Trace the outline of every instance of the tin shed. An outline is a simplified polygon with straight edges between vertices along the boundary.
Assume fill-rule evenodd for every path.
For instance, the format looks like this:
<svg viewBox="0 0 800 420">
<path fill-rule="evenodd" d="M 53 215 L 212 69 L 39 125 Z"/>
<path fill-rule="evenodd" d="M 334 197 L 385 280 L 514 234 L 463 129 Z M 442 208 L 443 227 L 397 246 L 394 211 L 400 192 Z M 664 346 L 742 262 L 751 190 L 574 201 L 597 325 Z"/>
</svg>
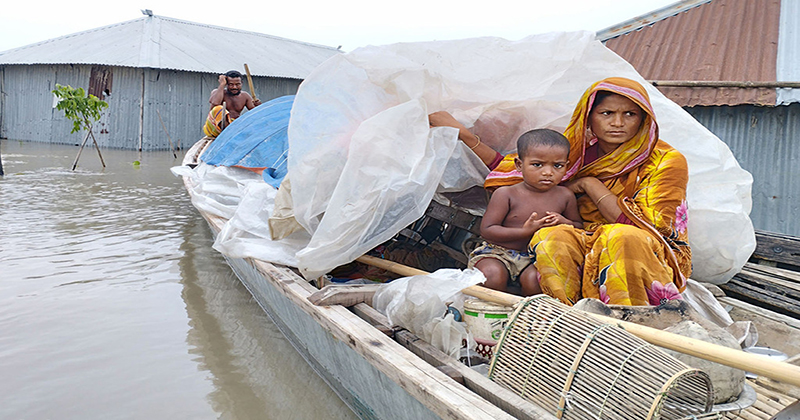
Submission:
<svg viewBox="0 0 800 420">
<path fill-rule="evenodd" d="M 148 10 L 141 18 L 60 37 L 0 53 L 0 137 L 18 140 L 64 144 L 80 143 L 83 133 L 69 134 L 71 123 L 56 109 L 52 91 L 57 84 L 81 87 L 109 103 L 109 107 L 93 131 L 101 147 L 148 150 L 165 150 L 170 148 L 159 115 L 174 142 L 186 147 L 202 136 L 201 127 L 209 109 L 208 99 L 211 91 L 218 86 L 218 75 L 234 68 L 244 73 L 243 64 L 247 63 L 252 73 L 255 93 L 263 102 L 281 96 L 295 93 L 301 81 L 319 64 L 339 52 L 336 48 L 317 45 L 251 32 L 196 23 L 154 15 Z"/>
</svg>

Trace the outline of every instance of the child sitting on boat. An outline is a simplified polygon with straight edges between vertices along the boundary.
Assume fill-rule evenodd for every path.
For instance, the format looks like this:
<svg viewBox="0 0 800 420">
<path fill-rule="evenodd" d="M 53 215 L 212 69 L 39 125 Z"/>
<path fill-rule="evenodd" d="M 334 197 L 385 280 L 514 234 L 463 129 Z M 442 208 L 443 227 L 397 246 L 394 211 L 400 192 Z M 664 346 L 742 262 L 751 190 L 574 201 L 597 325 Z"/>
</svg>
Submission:
<svg viewBox="0 0 800 420">
<path fill-rule="evenodd" d="M 478 268 L 488 279 L 483 286 L 506 292 L 509 281 L 520 284 L 524 296 L 542 293 L 538 279 L 538 273 L 528 252 L 528 246 L 532 236 L 539 228 L 564 224 L 568 224 L 581 229 L 582 225 L 575 196 L 568 188 L 559 185 L 567 170 L 570 147 L 568 140 L 560 133 L 547 129 L 538 129 L 525 132 L 517 141 L 518 156 L 515 160 L 516 169 L 521 173 L 523 181 L 517 184 L 498 188 L 493 194 L 489 202 L 480 227 L 481 235 L 486 241 L 471 253 L 468 266 Z"/>
</svg>

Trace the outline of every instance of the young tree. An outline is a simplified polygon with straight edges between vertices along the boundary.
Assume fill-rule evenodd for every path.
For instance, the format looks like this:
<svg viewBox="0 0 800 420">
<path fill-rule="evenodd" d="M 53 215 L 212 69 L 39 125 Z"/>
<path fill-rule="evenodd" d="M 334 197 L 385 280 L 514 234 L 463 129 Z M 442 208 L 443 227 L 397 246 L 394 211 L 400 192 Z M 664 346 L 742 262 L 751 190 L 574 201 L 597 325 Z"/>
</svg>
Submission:
<svg viewBox="0 0 800 420">
<path fill-rule="evenodd" d="M 56 88 L 51 92 L 60 99 L 55 108 L 64 112 L 66 117 L 73 122 L 73 128 L 70 133 L 78 132 L 82 129 L 88 131 L 81 145 L 72 168 L 75 169 L 83 148 L 90 135 L 96 148 L 103 167 L 105 166 L 98 144 L 93 134 L 92 129 L 93 124 L 101 118 L 101 111 L 108 107 L 107 103 L 93 95 L 86 95 L 84 88 L 73 88 L 70 86 L 63 86 L 56 83 Z"/>
</svg>

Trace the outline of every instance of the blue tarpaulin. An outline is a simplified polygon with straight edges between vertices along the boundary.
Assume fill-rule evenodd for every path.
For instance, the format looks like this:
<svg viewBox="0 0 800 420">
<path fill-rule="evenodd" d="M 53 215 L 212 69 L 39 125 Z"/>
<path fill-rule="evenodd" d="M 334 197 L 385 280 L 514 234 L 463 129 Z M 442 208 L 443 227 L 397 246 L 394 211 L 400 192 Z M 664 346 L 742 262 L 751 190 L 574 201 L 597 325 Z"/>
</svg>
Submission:
<svg viewBox="0 0 800 420">
<path fill-rule="evenodd" d="M 264 168 L 263 175 L 264 181 L 277 189 L 287 172 L 288 138 L 287 132 L 291 110 L 295 96 L 290 95 L 277 98 L 262 104 L 245 113 L 222 131 L 201 156 L 201 160 L 209 164 L 217 166 L 238 166 L 248 168 Z"/>
</svg>

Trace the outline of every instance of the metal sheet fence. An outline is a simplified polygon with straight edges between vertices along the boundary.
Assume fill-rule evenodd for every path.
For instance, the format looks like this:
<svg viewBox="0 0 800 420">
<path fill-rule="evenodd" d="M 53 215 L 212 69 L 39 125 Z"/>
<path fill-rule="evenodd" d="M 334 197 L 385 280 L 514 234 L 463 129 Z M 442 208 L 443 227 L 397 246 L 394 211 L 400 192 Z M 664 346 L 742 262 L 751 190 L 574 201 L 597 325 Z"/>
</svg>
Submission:
<svg viewBox="0 0 800 420">
<path fill-rule="evenodd" d="M 756 229 L 800 236 L 800 220 L 797 216 L 800 209 L 800 167 L 797 163 L 800 156 L 800 104 L 794 103 L 788 106 L 764 107 L 750 105 L 710 107 L 698 107 L 686 108 L 699 122 L 709 129 L 728 145 L 742 167 L 753 174 L 754 182 L 752 190 L 753 207 L 750 215 Z"/>
<path fill-rule="evenodd" d="M 202 136 L 201 127 L 209 108 L 208 100 L 211 90 L 217 87 L 217 75 L 169 70 L 111 67 L 113 82 L 109 96 L 103 98 L 110 106 L 93 131 L 101 147 L 128 149 L 168 150 L 170 145 L 159 118 L 159 113 L 174 144 L 180 143 L 184 149 Z M 55 106 L 52 93 L 56 83 L 88 89 L 92 67 L 88 65 L 0 65 L 0 136 L 10 139 L 59 144 L 79 144 L 83 139 L 84 133 L 70 133 L 71 124 Z M 301 80 L 261 77 L 253 77 L 257 97 L 265 102 L 276 97 L 296 93 Z"/>
</svg>

